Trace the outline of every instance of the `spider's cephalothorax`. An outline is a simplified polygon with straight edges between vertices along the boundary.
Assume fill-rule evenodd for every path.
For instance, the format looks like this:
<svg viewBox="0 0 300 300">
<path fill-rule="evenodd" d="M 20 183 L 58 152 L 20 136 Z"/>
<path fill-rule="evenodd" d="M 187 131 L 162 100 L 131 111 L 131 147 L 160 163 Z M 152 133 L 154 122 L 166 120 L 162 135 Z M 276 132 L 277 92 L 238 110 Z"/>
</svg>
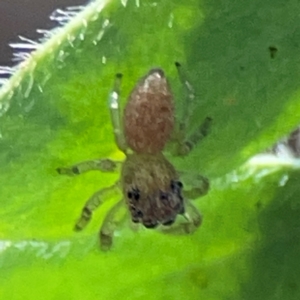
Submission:
<svg viewBox="0 0 300 300">
<path fill-rule="evenodd" d="M 133 154 L 128 156 L 123 165 L 121 177 L 124 197 L 131 214 L 132 221 L 136 223 L 141 223 L 148 228 L 153 228 L 160 224 L 165 225 L 171 225 L 175 221 L 177 214 L 183 214 L 185 210 L 181 188 L 182 184 L 179 180 L 175 169 L 166 159 L 162 154 L 151 155 L 147 154 Z"/>
<path fill-rule="evenodd" d="M 190 136 L 186 136 L 185 129 L 193 110 L 192 104 L 195 97 L 192 87 L 181 72 L 180 64 L 176 63 L 180 78 L 187 91 L 186 103 L 183 114 L 184 120 L 180 122 L 175 122 L 173 96 L 169 85 L 163 71 L 158 68 L 152 69 L 142 78 L 138 82 L 132 91 L 125 107 L 122 120 L 119 101 L 121 79 L 123 75 L 117 74 L 113 91 L 109 95 L 109 105 L 116 143 L 119 149 L 127 156 L 124 162 L 115 162 L 109 159 L 103 159 L 87 161 L 65 168 L 58 168 L 59 174 L 77 175 L 90 170 L 115 171 L 118 165 L 121 165 L 121 179 L 112 186 L 96 192 L 86 203 L 82 210 L 81 216 L 75 226 L 76 231 L 84 228 L 91 218 L 93 212 L 105 199 L 114 193 L 116 188 L 121 188 L 123 197 L 108 213 L 104 220 L 100 230 L 100 240 L 101 248 L 105 250 L 111 248 L 113 235 L 116 227 L 129 212 L 132 222 L 142 224 L 147 228 L 154 228 L 158 226 L 165 231 L 183 233 L 193 232 L 201 223 L 201 216 L 198 211 L 189 200 L 194 199 L 207 193 L 209 186 L 208 179 L 198 174 L 189 179 L 189 183 L 193 188 L 185 193 L 179 177 L 185 177 L 184 172 L 177 172 L 174 167 L 165 157 L 162 152 L 171 137 L 176 146 L 174 155 L 187 155 L 200 140 L 207 135 L 211 122 L 211 118 L 206 118 Z M 178 215 L 182 215 L 181 220 L 177 222 Z"/>
</svg>

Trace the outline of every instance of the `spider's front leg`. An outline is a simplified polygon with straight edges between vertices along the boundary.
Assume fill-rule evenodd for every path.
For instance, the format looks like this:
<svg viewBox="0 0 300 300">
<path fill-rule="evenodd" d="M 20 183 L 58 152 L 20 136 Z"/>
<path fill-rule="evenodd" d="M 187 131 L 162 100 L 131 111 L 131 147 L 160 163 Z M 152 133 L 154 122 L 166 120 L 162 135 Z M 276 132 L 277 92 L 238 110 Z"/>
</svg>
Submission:
<svg viewBox="0 0 300 300">
<path fill-rule="evenodd" d="M 86 227 L 90 220 L 92 216 L 93 211 L 97 209 L 105 200 L 110 198 L 114 192 L 115 193 L 118 186 L 118 182 L 112 186 L 98 191 L 91 196 L 86 203 L 83 208 L 81 213 L 81 217 L 79 219 L 76 223 L 74 230 L 79 231 Z M 81 162 L 69 167 L 65 167 L 57 168 L 58 174 L 70 175 L 70 176 L 74 175 L 78 175 L 92 170 L 98 170 L 104 172 L 112 172 L 116 170 L 121 163 L 122 162 L 116 162 L 109 159 L 102 159 L 98 160 L 93 160 Z"/>
<path fill-rule="evenodd" d="M 122 152 L 126 153 L 128 148 L 125 140 L 121 118 L 120 105 L 120 89 L 122 74 L 118 73 L 115 78 L 114 86 L 112 91 L 109 95 L 108 103 L 110 112 L 112 125 L 116 143 L 118 147 Z M 121 164 L 121 162 L 113 161 L 109 159 L 97 159 L 93 160 L 81 162 L 69 167 L 60 167 L 56 169 L 59 174 L 72 175 L 76 175 L 93 170 L 98 170 L 104 172 L 111 172 L 116 171 Z"/>
<path fill-rule="evenodd" d="M 181 68 L 180 63 L 176 62 L 175 64 L 177 68 L 179 77 L 181 82 L 184 86 L 186 91 L 186 98 L 184 108 L 182 115 L 183 120 L 179 122 L 175 132 L 175 136 L 173 138 L 176 144 L 175 155 L 182 156 L 188 155 L 195 146 L 199 142 L 208 135 L 212 122 L 212 118 L 206 117 L 204 121 L 188 136 L 186 135 L 187 123 L 190 119 L 192 115 L 194 108 L 193 103 L 194 105 L 195 95 L 194 90 L 192 86 L 187 79 Z"/>
</svg>

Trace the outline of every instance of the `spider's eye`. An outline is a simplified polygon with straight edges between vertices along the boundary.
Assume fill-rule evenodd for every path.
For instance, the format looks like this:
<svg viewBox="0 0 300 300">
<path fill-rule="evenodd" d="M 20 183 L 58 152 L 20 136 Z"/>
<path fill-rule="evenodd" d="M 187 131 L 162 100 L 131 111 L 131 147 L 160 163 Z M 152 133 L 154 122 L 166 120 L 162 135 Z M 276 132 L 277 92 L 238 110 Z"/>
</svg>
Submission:
<svg viewBox="0 0 300 300">
<path fill-rule="evenodd" d="M 173 181 L 172 179 L 171 184 L 171 188 L 173 191 L 177 188 L 182 189 L 183 187 L 183 185 L 181 181 Z"/>
<path fill-rule="evenodd" d="M 127 196 L 130 200 L 131 199 L 138 201 L 140 198 L 140 191 L 137 189 L 133 189 L 132 191 L 128 191 Z"/>
<path fill-rule="evenodd" d="M 168 197 L 167 193 L 165 193 L 161 192 L 160 197 L 161 200 L 167 200 L 168 198 Z"/>
<path fill-rule="evenodd" d="M 140 211 L 137 211 L 137 217 L 141 218 L 142 216 L 143 218 L 143 214 L 142 211 L 138 210 Z"/>
<path fill-rule="evenodd" d="M 138 193 L 134 193 L 134 198 L 136 201 L 139 200 L 140 196 L 140 194 Z"/>
<path fill-rule="evenodd" d="M 172 179 L 171 184 L 170 186 L 172 190 L 174 190 L 176 186 L 174 181 Z"/>
</svg>

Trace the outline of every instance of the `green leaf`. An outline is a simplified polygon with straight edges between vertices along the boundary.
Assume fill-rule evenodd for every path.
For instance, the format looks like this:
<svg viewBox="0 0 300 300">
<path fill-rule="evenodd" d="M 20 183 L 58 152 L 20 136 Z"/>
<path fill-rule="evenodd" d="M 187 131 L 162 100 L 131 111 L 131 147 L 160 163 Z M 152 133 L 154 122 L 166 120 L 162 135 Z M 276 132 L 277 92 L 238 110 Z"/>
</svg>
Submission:
<svg viewBox="0 0 300 300">
<path fill-rule="evenodd" d="M 243 165 L 250 157 L 268 147 L 295 127 L 300 120 L 299 81 L 299 6 L 297 1 L 182 1 L 98 1 L 90 3 L 66 24 L 51 32 L 32 55 L 21 63 L 7 83 L 0 89 L 0 183 L 1 226 L 0 235 L 0 293 L 1 299 L 253 299 L 299 299 L 299 224 L 299 179 L 298 162 L 274 160 L 268 165 L 266 157 L 259 158 Z M 72 229 L 86 199 L 97 190 L 113 184 L 120 174 L 90 173 L 71 178 L 60 176 L 54 171 L 58 167 L 97 157 L 124 158 L 115 146 L 107 106 L 107 96 L 111 88 L 115 72 L 121 72 L 125 75 L 122 85 L 123 104 L 136 81 L 152 67 L 159 66 L 166 71 L 176 98 L 176 104 L 180 112 L 184 104 L 184 96 L 174 65 L 174 61 L 180 61 L 196 91 L 197 97 L 189 130 L 193 130 L 207 115 L 213 118 L 212 132 L 186 159 L 172 159 L 177 168 L 204 174 L 210 178 L 212 187 L 208 195 L 196 202 L 205 219 L 201 227 L 194 235 L 173 236 L 146 229 L 133 233 L 125 224 L 116 234 L 114 246 L 109 253 L 100 252 L 98 245 L 98 231 L 104 216 L 118 198 L 111 199 L 98 210 L 89 226 L 81 233 L 75 233 Z"/>
</svg>

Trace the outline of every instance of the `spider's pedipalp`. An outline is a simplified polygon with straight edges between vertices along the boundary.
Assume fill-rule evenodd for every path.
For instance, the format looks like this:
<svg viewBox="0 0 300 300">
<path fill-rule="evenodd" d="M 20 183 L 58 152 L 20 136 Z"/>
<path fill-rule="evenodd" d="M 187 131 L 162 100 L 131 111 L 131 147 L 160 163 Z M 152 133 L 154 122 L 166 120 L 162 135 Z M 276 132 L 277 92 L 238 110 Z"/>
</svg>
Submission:
<svg viewBox="0 0 300 300">
<path fill-rule="evenodd" d="M 186 199 L 185 207 L 186 205 L 186 210 L 184 214 L 182 216 L 180 220 L 171 226 L 163 226 L 159 229 L 164 233 L 179 234 L 179 235 L 184 234 L 189 234 L 194 232 L 201 225 L 202 221 L 202 217 L 200 213 L 198 211 L 196 207 L 187 200 Z"/>
</svg>

